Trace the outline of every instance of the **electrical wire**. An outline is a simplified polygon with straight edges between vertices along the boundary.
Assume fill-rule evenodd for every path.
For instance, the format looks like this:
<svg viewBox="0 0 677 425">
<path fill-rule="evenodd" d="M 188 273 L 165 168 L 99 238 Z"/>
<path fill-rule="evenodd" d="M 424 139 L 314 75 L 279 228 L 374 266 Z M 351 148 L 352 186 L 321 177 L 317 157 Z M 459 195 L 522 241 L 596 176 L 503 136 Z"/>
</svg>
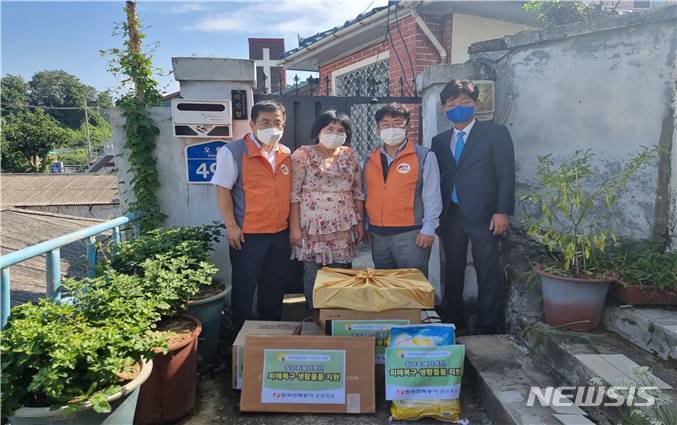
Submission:
<svg viewBox="0 0 677 425">
<path fill-rule="evenodd" d="M 84 107 L 55 107 L 51 106 L 29 105 L 6 104 L 5 104 L 1 104 L 0 108 L 6 106 L 20 108 L 38 108 L 45 109 L 66 110 L 84 110 Z M 87 106 L 87 109 L 102 109 L 101 107 L 95 106 Z"/>
<path fill-rule="evenodd" d="M 393 43 L 392 37 L 389 37 L 390 29 L 390 24 L 389 26 L 390 18 L 390 3 L 389 1 L 387 18 L 386 35 L 387 39 L 390 41 L 390 45 L 395 53 L 397 60 L 401 70 L 405 77 L 402 78 L 401 81 L 404 81 L 406 88 L 408 96 L 412 97 L 413 91 L 406 77 L 405 69 L 398 52 Z M 395 3 L 395 9 L 397 9 L 397 3 Z"/>
<path fill-rule="evenodd" d="M 395 14 L 396 24 L 397 30 L 406 52 L 408 59 L 412 77 L 412 81 L 415 77 L 415 72 L 413 62 L 410 55 L 406 42 L 401 31 L 400 23 L 398 19 L 397 12 L 397 8 L 395 8 Z M 415 84 L 411 91 L 413 92 L 413 96 L 417 95 L 416 94 Z M 403 69 L 403 74 L 406 76 Z M 408 82 L 407 78 L 404 79 Z"/>
</svg>

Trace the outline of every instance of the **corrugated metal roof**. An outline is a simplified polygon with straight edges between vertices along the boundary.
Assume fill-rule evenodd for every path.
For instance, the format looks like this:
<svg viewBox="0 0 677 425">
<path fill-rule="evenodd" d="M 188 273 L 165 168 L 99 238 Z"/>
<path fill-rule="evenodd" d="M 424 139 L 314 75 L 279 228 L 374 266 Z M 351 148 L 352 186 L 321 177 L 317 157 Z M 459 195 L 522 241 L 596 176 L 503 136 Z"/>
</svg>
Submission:
<svg viewBox="0 0 677 425">
<path fill-rule="evenodd" d="M 6 208 L 2 207 L 0 211 L 0 221 L 2 225 L 2 237 L 0 245 L 0 255 L 4 255 L 84 228 L 100 224 L 103 220 L 21 209 Z M 45 294 L 46 269 L 45 260 L 45 254 L 16 264 L 11 267 L 11 302 L 12 306 L 35 300 Z M 61 257 L 61 276 L 76 277 L 84 277 L 86 273 L 86 262 L 82 262 L 86 254 L 86 239 L 66 245 L 60 249 Z M 110 236 L 110 231 L 97 236 L 98 242 Z"/>
<path fill-rule="evenodd" d="M 347 21 L 342 25 L 316 34 L 305 38 L 299 41 L 299 46 L 283 53 L 279 58 L 283 59 L 312 44 L 331 35 L 332 34 L 342 29 L 346 28 L 363 20 L 388 7 L 389 6 L 380 6 L 365 12 L 359 15 L 355 18 Z"/>
<path fill-rule="evenodd" d="M 20 207 L 65 205 L 119 205 L 119 196 L 117 180 L 115 175 L 97 174 L 1 174 L 0 178 L 0 205 Z"/>
</svg>

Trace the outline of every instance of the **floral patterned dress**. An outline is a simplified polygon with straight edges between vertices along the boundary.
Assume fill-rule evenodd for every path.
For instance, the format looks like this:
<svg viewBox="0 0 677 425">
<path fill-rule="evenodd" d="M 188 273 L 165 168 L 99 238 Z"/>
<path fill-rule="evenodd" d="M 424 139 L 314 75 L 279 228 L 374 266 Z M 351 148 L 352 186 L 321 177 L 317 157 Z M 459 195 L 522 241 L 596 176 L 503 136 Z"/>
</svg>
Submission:
<svg viewBox="0 0 677 425">
<path fill-rule="evenodd" d="M 355 255 L 357 235 L 355 228 L 359 218 L 355 206 L 355 200 L 364 200 L 361 184 L 361 176 L 359 160 L 355 152 L 349 147 L 341 147 L 331 163 L 325 160 L 314 146 L 301 146 L 292 155 L 292 184 L 291 203 L 300 203 L 300 222 L 302 238 L 301 246 L 292 246 L 292 258 L 304 261 L 309 261 L 324 265 L 334 263 L 351 263 Z"/>
</svg>

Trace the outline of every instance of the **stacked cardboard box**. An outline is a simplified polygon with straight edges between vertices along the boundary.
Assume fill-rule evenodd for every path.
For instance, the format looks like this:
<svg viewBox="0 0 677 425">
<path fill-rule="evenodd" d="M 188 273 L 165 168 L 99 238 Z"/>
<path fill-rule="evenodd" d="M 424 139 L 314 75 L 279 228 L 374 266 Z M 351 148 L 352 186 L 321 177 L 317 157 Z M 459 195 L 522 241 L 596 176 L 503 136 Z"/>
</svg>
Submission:
<svg viewBox="0 0 677 425">
<path fill-rule="evenodd" d="M 430 314 L 421 310 L 434 308 L 434 290 L 419 270 L 410 269 L 388 270 L 349 270 L 324 268 L 318 274 L 314 294 L 314 305 L 320 309 L 318 324 L 294 322 L 246 322 L 233 346 L 233 387 L 242 389 L 240 409 L 244 411 L 296 412 L 375 413 L 375 391 L 384 392 L 384 356 L 390 326 L 431 321 Z"/>
<path fill-rule="evenodd" d="M 268 321 L 245 321 L 232 346 L 232 387 L 235 389 L 242 389 L 245 352 L 245 343 L 247 336 L 255 335 L 280 336 L 288 336 L 296 334 L 305 335 L 320 335 L 324 333 L 317 324 L 312 322 Z"/>
<path fill-rule="evenodd" d="M 295 336 L 284 338 L 277 336 L 246 336 L 244 380 L 240 404 L 240 411 L 281 412 L 359 413 L 375 413 L 374 362 L 364 361 L 365 357 L 373 359 L 374 345 L 373 338 L 316 336 Z"/>
<path fill-rule="evenodd" d="M 390 327 L 398 325 L 416 324 L 428 317 L 429 313 L 422 314 L 422 308 L 434 308 L 434 290 L 425 277 L 420 271 L 413 269 L 381 270 L 345 270 L 325 268 L 319 271 L 315 286 L 314 295 L 315 305 L 320 308 L 319 319 L 320 327 L 330 336 L 352 336 L 373 337 L 375 341 L 375 379 L 377 392 L 385 392 L 384 370 L 385 350 Z M 351 305 L 352 309 L 328 307 Z M 403 308 L 383 308 L 390 306 L 400 306 Z M 346 279 L 341 281 L 342 274 Z"/>
</svg>

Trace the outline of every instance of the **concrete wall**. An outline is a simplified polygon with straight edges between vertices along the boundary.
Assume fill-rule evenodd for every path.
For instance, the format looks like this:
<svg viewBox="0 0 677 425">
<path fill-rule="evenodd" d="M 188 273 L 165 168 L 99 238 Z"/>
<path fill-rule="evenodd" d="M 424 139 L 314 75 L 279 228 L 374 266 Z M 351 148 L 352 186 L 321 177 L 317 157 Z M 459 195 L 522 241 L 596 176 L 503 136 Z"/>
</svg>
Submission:
<svg viewBox="0 0 677 425">
<path fill-rule="evenodd" d="M 642 239 L 664 233 L 671 227 L 674 239 L 674 227 L 677 220 L 677 162 L 674 153 L 677 149 L 676 121 L 677 31 L 677 7 L 669 6 L 641 14 L 626 15 L 545 30 L 531 31 L 472 45 L 470 62 L 462 65 L 435 65 L 420 75 L 417 82 L 423 98 L 423 141 L 428 144 L 431 137 L 451 125 L 443 116 L 438 96 L 445 82 L 455 78 L 496 79 L 496 121 L 507 125 L 515 142 L 518 192 L 534 190 L 538 155 L 551 154 L 557 162 L 578 149 L 591 148 L 597 155 L 594 165 L 609 172 L 643 146 L 663 145 L 672 155 L 646 168 L 634 179 L 620 203 L 614 224 L 621 235 Z"/>
<path fill-rule="evenodd" d="M 417 77 L 417 88 L 422 97 L 423 144 L 429 145 L 433 136 L 451 127 L 442 110 L 439 95 L 445 83 L 453 79 L 496 80 L 496 108 L 494 121 L 508 125 L 515 144 L 518 194 L 537 189 L 535 179 L 538 155 L 551 154 L 558 161 L 578 149 L 591 148 L 597 155 L 595 165 L 601 169 L 611 171 L 641 147 L 661 145 L 673 154 L 645 168 L 632 182 L 620 202 L 614 224 L 618 234 L 636 238 L 647 238 L 670 231 L 673 247 L 677 246 L 677 167 L 676 96 L 677 66 L 677 7 L 667 7 L 641 15 L 626 15 L 598 22 L 579 24 L 547 30 L 531 31 L 471 46 L 471 60 L 463 64 L 432 65 Z M 470 256 L 466 276 L 466 300 L 476 295 L 476 280 Z M 436 243 L 431 260 L 431 280 L 438 282 L 440 254 Z M 511 220 L 519 226 L 520 215 L 518 204 L 518 215 Z"/>
<path fill-rule="evenodd" d="M 469 58 L 468 47 L 472 44 L 481 41 L 511 35 L 521 31 L 532 29 L 530 26 L 476 16 L 454 13 L 453 18 L 451 44 L 451 64 L 465 63 Z"/>
<path fill-rule="evenodd" d="M 173 136 L 171 107 L 151 108 L 151 117 L 160 131 L 156 144 L 155 155 L 157 159 L 157 168 L 161 185 L 157 193 L 161 209 L 167 216 L 165 227 L 208 225 L 214 221 L 223 222 L 218 209 L 214 187 L 209 184 L 188 184 L 186 175 L 185 146 L 192 144 L 212 140 L 201 138 L 178 138 Z M 217 100 L 230 99 L 232 89 L 243 89 L 248 91 L 248 109 L 253 105 L 252 89 L 255 82 L 254 61 L 245 60 L 208 58 L 173 58 L 175 79 L 179 80 L 182 98 L 189 99 Z M 125 211 L 132 197 L 127 153 L 124 148 L 124 119 L 119 110 L 112 111 L 111 118 L 122 207 Z M 224 238 L 215 248 L 212 261 L 220 268 L 217 278 L 230 283 L 230 262 L 228 258 L 227 243 Z M 248 128 L 248 122 L 244 120 L 233 121 L 233 138 L 243 137 Z"/>
</svg>

